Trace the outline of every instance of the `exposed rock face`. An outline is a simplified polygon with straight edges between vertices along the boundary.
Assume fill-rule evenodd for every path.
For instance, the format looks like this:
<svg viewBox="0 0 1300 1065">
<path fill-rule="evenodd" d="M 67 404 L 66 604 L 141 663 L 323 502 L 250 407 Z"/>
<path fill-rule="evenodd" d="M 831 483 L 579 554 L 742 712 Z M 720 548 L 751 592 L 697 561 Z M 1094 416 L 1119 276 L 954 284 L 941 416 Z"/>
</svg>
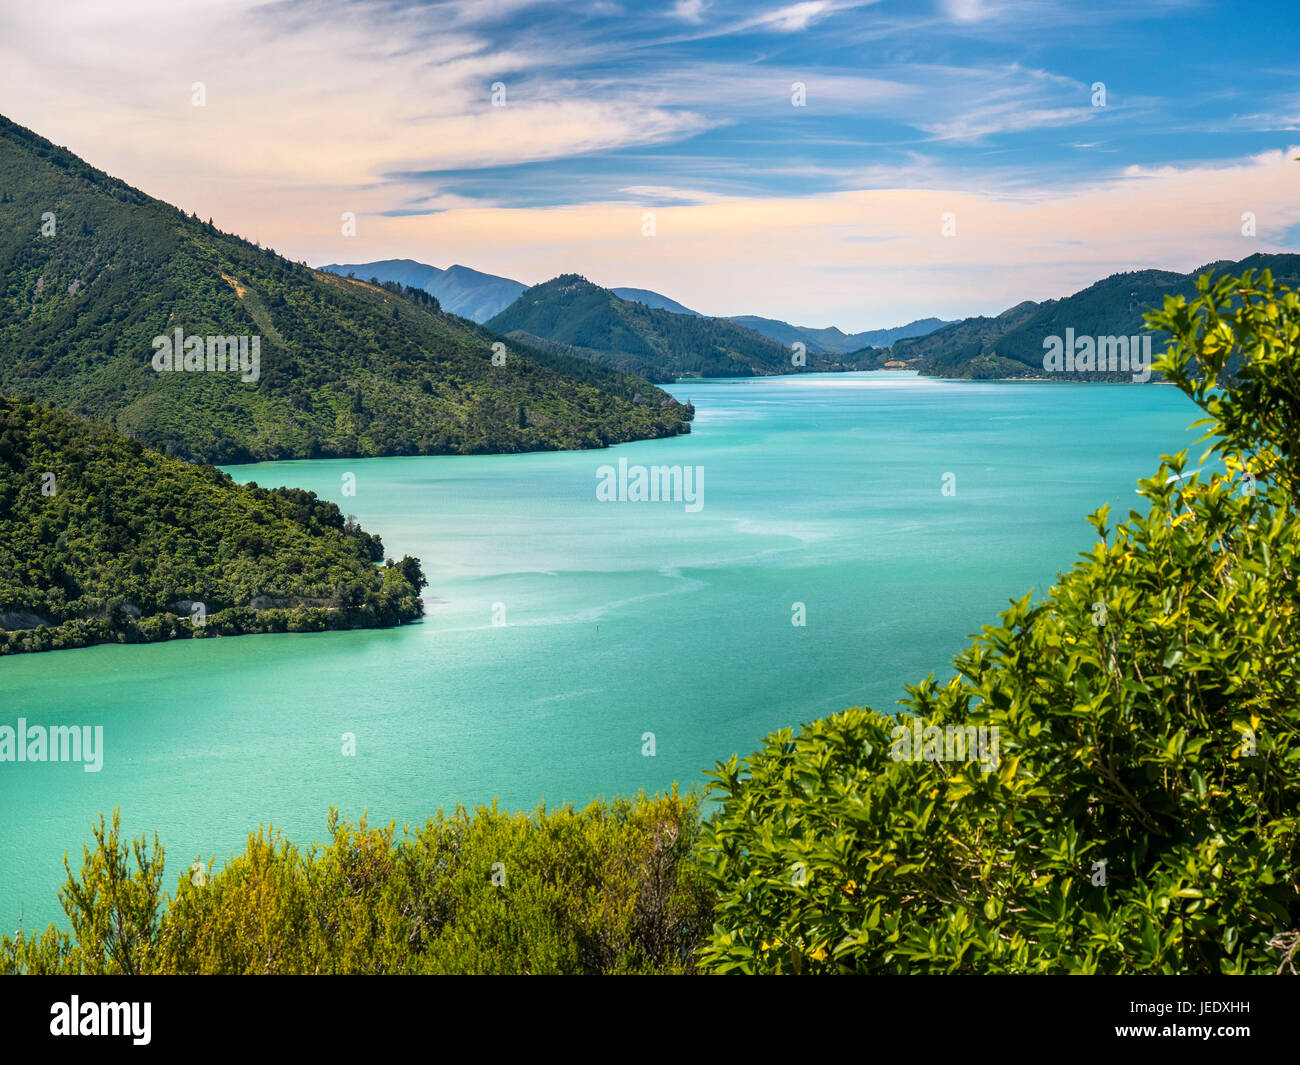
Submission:
<svg viewBox="0 0 1300 1065">
<path fill-rule="evenodd" d="M 32 611 L 20 609 L 11 609 L 4 611 L 0 611 L 0 629 L 11 630 L 18 630 L 45 627 L 49 625 L 49 621 Z"/>
<path fill-rule="evenodd" d="M 20 608 L 11 608 L 0 612 L 0 630 L 23 630 L 48 627 L 54 622 L 31 610 Z M 121 603 L 115 609 L 131 619 L 138 619 L 143 615 L 140 608 L 130 603 Z"/>
</svg>

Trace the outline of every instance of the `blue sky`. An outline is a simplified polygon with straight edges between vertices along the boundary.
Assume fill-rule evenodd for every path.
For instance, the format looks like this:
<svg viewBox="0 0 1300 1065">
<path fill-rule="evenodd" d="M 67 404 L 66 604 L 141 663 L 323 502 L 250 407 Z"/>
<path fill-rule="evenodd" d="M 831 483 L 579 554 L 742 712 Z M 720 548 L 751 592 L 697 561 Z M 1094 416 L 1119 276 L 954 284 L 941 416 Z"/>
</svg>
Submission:
<svg viewBox="0 0 1300 1065">
<path fill-rule="evenodd" d="M 903 3 L 772 5 L 764 22 L 753 3 L 536 5 L 509 10 L 483 25 L 505 52 L 532 53 L 540 40 L 557 49 L 553 69 L 484 71 L 484 76 L 503 79 L 509 100 L 571 92 L 595 97 L 639 90 L 651 104 L 699 118 L 701 127 L 649 144 L 501 167 L 417 172 L 432 188 L 517 206 L 559 205 L 579 197 L 610 198 L 626 187 L 653 186 L 736 195 L 797 195 L 887 183 L 898 174 L 961 173 L 1035 186 L 1076 182 L 1081 171 L 1240 157 L 1273 147 L 1300 124 L 1297 3 Z M 806 85 L 806 106 L 792 106 L 791 84 Z M 1105 85 L 1105 106 L 1092 106 L 1097 82 Z"/>
<path fill-rule="evenodd" d="M 1062 296 L 1114 271 L 1150 267 L 1185 270 L 1221 258 L 1300 247 L 1300 72 L 1297 4 L 1004 0 L 616 3 L 294 0 L 55 0 L 0 12 L 0 110 L 135 185 L 292 257 L 315 263 L 409 257 L 444 267 L 456 262 L 532 283 L 572 270 L 605 284 L 653 288 L 706 313 L 751 313 L 849 329 L 895 325 L 911 317 L 997 312 L 1022 299 Z M 804 85 L 805 106 L 793 106 L 794 83 Z M 339 224 L 346 211 L 356 216 L 355 235 Z"/>
</svg>

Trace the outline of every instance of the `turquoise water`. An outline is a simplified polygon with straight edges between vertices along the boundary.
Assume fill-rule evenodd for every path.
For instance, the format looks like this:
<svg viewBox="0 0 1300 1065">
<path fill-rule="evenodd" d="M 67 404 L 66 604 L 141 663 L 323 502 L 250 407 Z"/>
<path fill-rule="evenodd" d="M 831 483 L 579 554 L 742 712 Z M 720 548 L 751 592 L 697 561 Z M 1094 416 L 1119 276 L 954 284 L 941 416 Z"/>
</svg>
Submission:
<svg viewBox="0 0 1300 1065">
<path fill-rule="evenodd" d="M 76 868 L 93 819 L 119 805 L 127 833 L 157 832 L 168 853 L 167 888 L 193 859 L 240 851 L 249 830 L 270 822 L 300 844 L 321 839 L 329 805 L 376 822 L 420 823 L 439 806 L 500 801 L 510 809 L 697 783 L 716 759 L 753 750 L 765 733 L 859 703 L 890 709 L 905 683 L 945 669 L 950 656 L 1012 597 L 1047 585 L 1093 540 L 1083 515 L 1106 501 L 1127 513 L 1137 478 L 1154 472 L 1160 454 L 1191 446 L 1195 408 L 1173 388 L 1042 383 L 958 383 L 881 373 L 695 382 L 672 388 L 698 408 L 692 435 L 595 452 L 277 463 L 231 469 L 238 479 L 313 489 L 381 535 L 389 555 L 417 554 L 431 580 L 424 622 L 383 632 L 263 636 L 68 651 L 0 659 L 1 723 L 104 725 L 104 768 L 91 775 L 77 765 L 0 763 L 0 929 L 64 922 L 56 900 L 66 850 Z M 621 458 L 635 464 L 703 467 L 703 504 L 597 501 L 598 468 Z M 343 733 L 356 734 L 356 755 L 341 754 Z M 341 495 L 346 473 L 356 475 L 356 496 Z M 805 626 L 792 625 L 795 603 L 804 603 Z M 655 756 L 642 754 L 646 732 L 654 733 Z M 941 491 L 948 473 L 955 474 L 956 495 Z"/>
</svg>

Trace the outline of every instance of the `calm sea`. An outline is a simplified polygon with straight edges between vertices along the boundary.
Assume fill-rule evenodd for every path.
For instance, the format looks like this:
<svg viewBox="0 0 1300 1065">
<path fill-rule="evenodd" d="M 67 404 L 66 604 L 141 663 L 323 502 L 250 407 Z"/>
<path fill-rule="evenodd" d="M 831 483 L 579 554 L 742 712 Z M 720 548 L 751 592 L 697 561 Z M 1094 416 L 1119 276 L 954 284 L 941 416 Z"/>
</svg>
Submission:
<svg viewBox="0 0 1300 1065">
<path fill-rule="evenodd" d="M 881 373 L 691 382 L 671 389 L 699 412 L 692 435 L 596 452 L 274 463 L 231 468 L 237 479 L 316 490 L 381 535 L 390 555 L 417 554 L 430 578 L 425 622 L 391 631 L 245 637 L 60 652 L 0 659 L 1 723 L 104 725 L 104 769 L 86 774 L 79 765 L 0 764 L 0 929 L 64 924 L 56 898 L 65 850 L 76 869 L 93 819 L 119 805 L 127 833 L 157 832 L 168 851 L 167 889 L 192 860 L 241 851 L 248 831 L 270 823 L 301 845 L 323 838 L 329 805 L 376 822 L 421 823 L 440 806 L 491 802 L 515 809 L 700 783 L 715 760 L 754 749 L 765 733 L 857 704 L 891 710 L 905 683 L 946 671 L 949 658 L 1012 597 L 1047 587 L 1093 540 L 1083 516 L 1106 501 L 1127 514 L 1137 478 L 1154 473 L 1160 454 L 1192 446 L 1195 408 L 1174 388 L 1149 386 L 947 382 Z M 597 500 L 602 465 L 681 466 L 702 504 Z M 344 734 L 355 736 L 355 755 L 344 755 Z M 355 496 L 342 494 L 347 474 L 355 476 Z"/>
</svg>

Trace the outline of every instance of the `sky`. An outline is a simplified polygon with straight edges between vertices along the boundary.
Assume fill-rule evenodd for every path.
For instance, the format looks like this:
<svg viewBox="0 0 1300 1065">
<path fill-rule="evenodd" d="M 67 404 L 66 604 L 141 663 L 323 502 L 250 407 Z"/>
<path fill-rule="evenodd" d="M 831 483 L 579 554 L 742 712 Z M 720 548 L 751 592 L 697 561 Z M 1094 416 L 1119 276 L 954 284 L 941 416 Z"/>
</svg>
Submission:
<svg viewBox="0 0 1300 1065">
<path fill-rule="evenodd" d="M 994 314 L 1025 299 L 1059 298 L 1120 270 L 1186 269 L 1259 251 L 1300 250 L 1300 5 L 1294 0 L 1041 0 L 548 2 L 544 0 L 47 0 L 35 5 L 6 0 L 0 8 L 0 112 L 152 195 L 309 265 L 406 257 L 441 267 L 457 263 L 531 284 L 571 271 L 604 285 L 651 288 L 705 314 L 752 314 L 848 330 L 895 326 L 919 317 Z"/>
</svg>

